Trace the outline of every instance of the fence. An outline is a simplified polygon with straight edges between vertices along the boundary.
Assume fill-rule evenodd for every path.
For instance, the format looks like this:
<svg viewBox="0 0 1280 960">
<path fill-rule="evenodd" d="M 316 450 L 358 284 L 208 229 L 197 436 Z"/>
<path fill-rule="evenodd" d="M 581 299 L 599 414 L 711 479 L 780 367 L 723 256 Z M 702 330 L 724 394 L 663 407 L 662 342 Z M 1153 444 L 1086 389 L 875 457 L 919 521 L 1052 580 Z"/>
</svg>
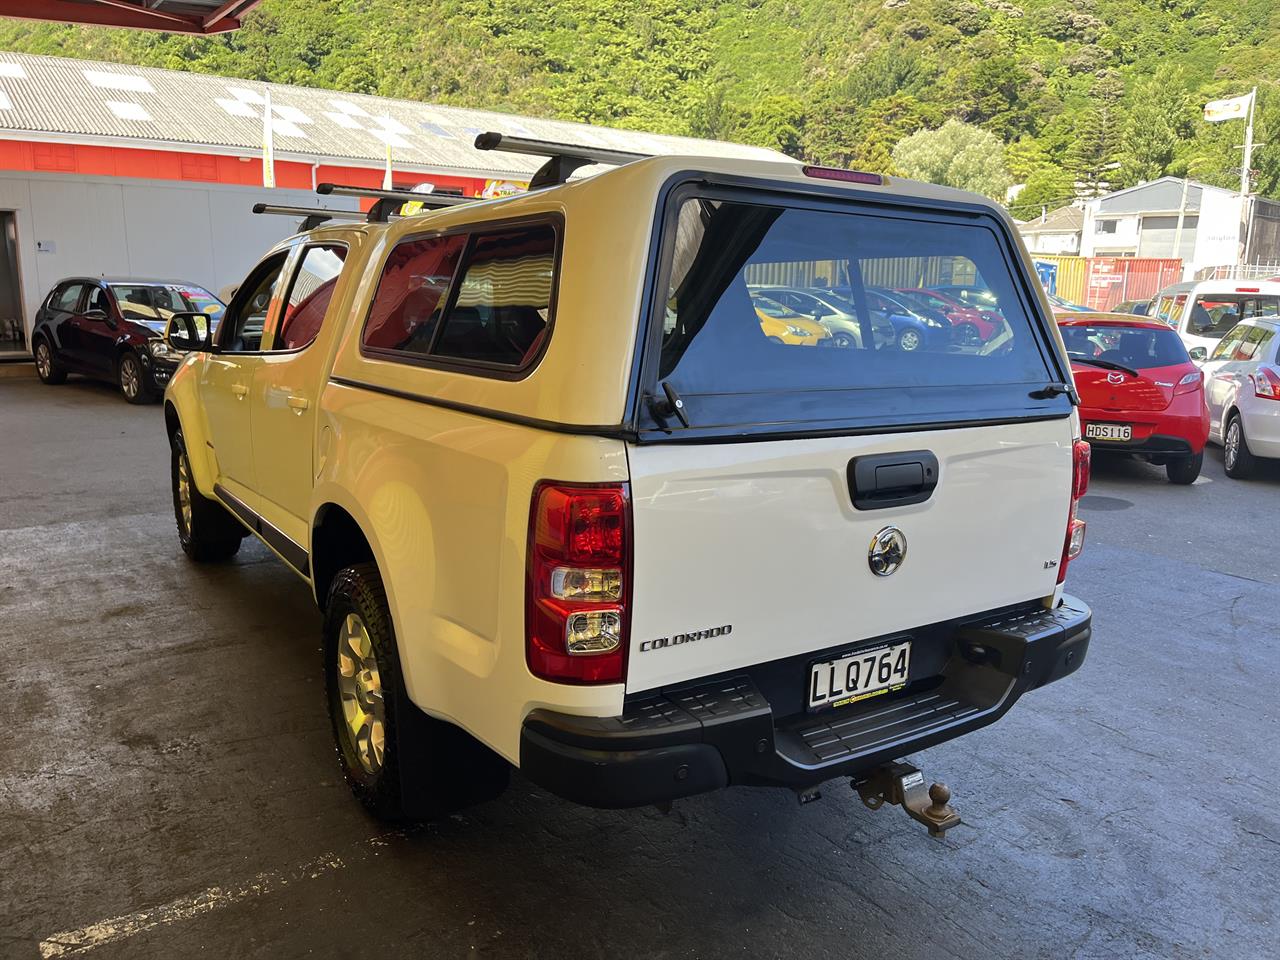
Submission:
<svg viewBox="0 0 1280 960">
<path fill-rule="evenodd" d="M 1271 260 L 1253 264 L 1236 264 L 1202 268 L 1196 271 L 1195 280 L 1223 279 L 1230 280 L 1266 280 L 1280 277 L 1280 261 Z"/>
<path fill-rule="evenodd" d="M 1080 257 L 1035 255 L 1034 259 L 1044 282 L 1046 277 L 1052 277 L 1052 281 L 1045 283 L 1046 289 L 1064 299 L 1097 310 L 1110 310 L 1123 301 L 1149 299 L 1165 287 L 1181 279 L 1182 263 L 1180 259 L 1109 257 Z"/>
</svg>

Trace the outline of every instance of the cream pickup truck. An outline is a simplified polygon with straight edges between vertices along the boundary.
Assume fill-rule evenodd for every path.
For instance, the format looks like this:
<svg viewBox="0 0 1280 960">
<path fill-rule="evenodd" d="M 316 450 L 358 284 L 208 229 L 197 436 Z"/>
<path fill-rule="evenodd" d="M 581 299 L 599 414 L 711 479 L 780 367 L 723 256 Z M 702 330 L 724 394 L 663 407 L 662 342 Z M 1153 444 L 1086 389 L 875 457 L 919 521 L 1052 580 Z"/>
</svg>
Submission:
<svg viewBox="0 0 1280 960">
<path fill-rule="evenodd" d="M 488 202 L 418 196 L 382 194 L 370 215 L 315 212 L 301 233 L 275 246 L 246 277 L 212 336 L 194 316 L 175 316 L 167 339 L 186 355 L 164 395 L 181 548 L 195 561 L 227 561 L 253 533 L 307 584 L 323 612 L 323 667 L 340 762 L 357 796 L 383 818 L 428 817 L 497 795 L 512 769 L 563 798 L 604 808 L 657 804 L 733 785 L 788 787 L 808 801 L 822 782 L 844 777 L 870 806 L 898 802 L 937 834 L 958 820 L 941 784 L 930 789 L 905 756 L 995 722 L 1024 694 L 1076 671 L 1086 655 L 1092 614 L 1062 586 L 1085 533 L 1075 508 L 1088 480 L 1088 446 L 1080 441 L 1070 368 L 1035 273 L 1007 215 L 988 199 L 936 186 L 791 162 L 630 155 L 482 134 L 477 146 L 548 157 L 527 194 Z M 872 334 L 867 289 L 955 284 L 990 290 L 1003 328 L 983 343 L 939 342 L 910 352 Z M 864 334 L 844 350 L 768 336 L 749 292 L 764 285 L 846 291 Z M 567 176 L 591 162 L 613 166 L 590 177 Z"/>
</svg>

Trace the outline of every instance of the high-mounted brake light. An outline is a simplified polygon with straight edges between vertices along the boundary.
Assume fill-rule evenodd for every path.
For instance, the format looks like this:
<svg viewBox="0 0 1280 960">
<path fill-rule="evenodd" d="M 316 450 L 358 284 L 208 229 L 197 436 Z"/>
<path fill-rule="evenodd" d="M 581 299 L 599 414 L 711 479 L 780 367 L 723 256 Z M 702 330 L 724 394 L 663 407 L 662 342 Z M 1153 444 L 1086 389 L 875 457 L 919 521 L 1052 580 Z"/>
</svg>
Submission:
<svg viewBox="0 0 1280 960">
<path fill-rule="evenodd" d="M 626 484 L 578 485 L 542 482 L 534 489 L 530 519 L 526 582 L 526 611 L 527 663 L 532 673 L 547 680 L 575 683 L 609 683 L 624 679 L 629 614 L 630 560 L 630 502 Z"/>
<path fill-rule="evenodd" d="M 1276 400 L 1280 401 L 1280 376 L 1270 368 L 1261 367 L 1249 377 L 1254 389 L 1255 395 L 1261 398 Z"/>
<path fill-rule="evenodd" d="M 876 185 L 884 185 L 884 179 L 882 175 L 873 173 L 847 170 L 829 167 L 810 165 L 806 165 L 801 169 L 805 176 L 816 178 Z"/>
<path fill-rule="evenodd" d="M 1086 523 L 1077 516 L 1078 500 L 1087 492 L 1091 462 L 1091 449 L 1089 444 L 1082 440 L 1075 440 L 1073 444 L 1073 468 L 1070 506 L 1066 533 L 1062 555 L 1059 565 L 1057 583 L 1064 583 L 1069 562 L 1079 556 L 1082 551 L 1085 537 Z"/>
<path fill-rule="evenodd" d="M 1260 288 L 1256 287 L 1237 287 L 1234 292 L 1241 293 L 1260 293 Z"/>
</svg>

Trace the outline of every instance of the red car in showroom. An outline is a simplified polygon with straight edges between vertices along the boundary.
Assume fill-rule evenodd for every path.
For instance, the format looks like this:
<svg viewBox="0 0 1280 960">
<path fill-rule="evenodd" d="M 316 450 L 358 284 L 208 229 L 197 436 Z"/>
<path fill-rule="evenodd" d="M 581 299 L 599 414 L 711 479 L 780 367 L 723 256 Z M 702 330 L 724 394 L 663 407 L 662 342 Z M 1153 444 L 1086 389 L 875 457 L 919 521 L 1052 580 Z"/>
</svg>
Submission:
<svg viewBox="0 0 1280 960">
<path fill-rule="evenodd" d="M 1087 312 L 1057 313 L 1057 319 L 1069 356 L 1080 401 L 1081 433 L 1096 453 L 1112 451 L 1129 454 L 1164 467 L 1172 484 L 1191 484 L 1199 475 L 1210 426 L 1202 373 L 1191 360 L 1178 334 L 1165 324 L 1125 315 Z"/>
<path fill-rule="evenodd" d="M 960 343 L 973 344 L 987 341 L 1003 327 L 1003 318 L 998 312 L 978 308 L 939 291 L 921 288 L 900 288 L 896 292 L 916 303 L 942 313 L 948 318 L 956 332 L 956 338 Z"/>
</svg>

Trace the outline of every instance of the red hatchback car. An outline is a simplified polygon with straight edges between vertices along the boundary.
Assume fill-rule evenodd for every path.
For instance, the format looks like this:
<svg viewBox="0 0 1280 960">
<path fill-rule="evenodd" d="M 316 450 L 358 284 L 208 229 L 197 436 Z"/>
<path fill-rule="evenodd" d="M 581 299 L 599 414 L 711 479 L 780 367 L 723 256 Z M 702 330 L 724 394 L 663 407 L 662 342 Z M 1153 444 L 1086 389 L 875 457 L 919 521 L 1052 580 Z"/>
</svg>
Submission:
<svg viewBox="0 0 1280 960">
<path fill-rule="evenodd" d="M 1164 324 L 1121 314 L 1066 312 L 1057 314 L 1081 402 L 1079 410 L 1083 436 L 1096 452 L 1123 452 L 1165 467 L 1171 483 L 1190 484 L 1199 476 L 1210 423 L 1201 371 L 1195 366 L 1176 332 Z"/>
</svg>

